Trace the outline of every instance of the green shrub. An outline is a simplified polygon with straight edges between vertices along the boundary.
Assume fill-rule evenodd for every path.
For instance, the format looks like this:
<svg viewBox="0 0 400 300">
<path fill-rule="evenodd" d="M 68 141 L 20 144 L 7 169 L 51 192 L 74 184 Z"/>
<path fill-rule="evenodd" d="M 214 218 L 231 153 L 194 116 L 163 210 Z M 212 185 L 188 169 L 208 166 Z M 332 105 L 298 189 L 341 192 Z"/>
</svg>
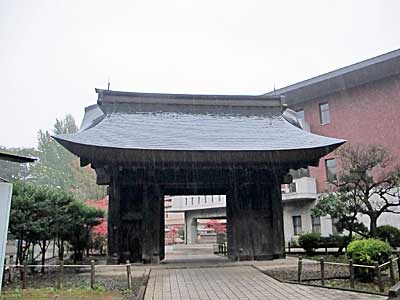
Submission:
<svg viewBox="0 0 400 300">
<path fill-rule="evenodd" d="M 400 246 L 400 230 L 397 228 L 389 225 L 385 225 L 383 226 L 379 226 L 377 229 L 377 234 L 379 238 L 380 239 L 388 242 L 392 247 L 396 247 Z"/>
<path fill-rule="evenodd" d="M 300 246 L 305 250 L 307 254 L 312 254 L 313 251 L 318 247 L 320 239 L 320 234 L 318 233 L 306 233 L 302 235 L 301 235 L 298 240 Z"/>
<path fill-rule="evenodd" d="M 350 242 L 347 248 L 347 258 L 352 259 L 355 264 L 373 265 L 375 261 L 381 264 L 387 261 L 392 253 L 392 249 L 389 243 L 376 239 L 370 238 L 366 239 L 357 240 Z"/>
</svg>

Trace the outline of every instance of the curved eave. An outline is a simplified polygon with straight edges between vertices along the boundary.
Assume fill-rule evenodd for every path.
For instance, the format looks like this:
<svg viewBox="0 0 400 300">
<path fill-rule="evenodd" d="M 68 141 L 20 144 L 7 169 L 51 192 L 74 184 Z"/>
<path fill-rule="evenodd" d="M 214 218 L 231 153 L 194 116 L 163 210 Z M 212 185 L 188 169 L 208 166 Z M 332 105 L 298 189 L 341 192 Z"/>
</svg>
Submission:
<svg viewBox="0 0 400 300">
<path fill-rule="evenodd" d="M 130 149 L 124 148 L 106 147 L 94 145 L 88 145 L 69 141 L 58 136 L 52 137 L 74 154 L 80 157 L 82 166 L 90 163 L 96 167 L 96 165 L 120 164 L 136 166 L 146 166 L 150 165 L 154 167 L 189 165 L 229 166 L 234 165 L 263 165 L 268 166 L 281 164 L 293 168 L 298 168 L 308 166 L 318 166 L 319 159 L 337 148 L 346 142 L 344 140 L 324 146 L 309 148 L 305 148 L 278 150 L 171 150 L 149 149 Z"/>
</svg>

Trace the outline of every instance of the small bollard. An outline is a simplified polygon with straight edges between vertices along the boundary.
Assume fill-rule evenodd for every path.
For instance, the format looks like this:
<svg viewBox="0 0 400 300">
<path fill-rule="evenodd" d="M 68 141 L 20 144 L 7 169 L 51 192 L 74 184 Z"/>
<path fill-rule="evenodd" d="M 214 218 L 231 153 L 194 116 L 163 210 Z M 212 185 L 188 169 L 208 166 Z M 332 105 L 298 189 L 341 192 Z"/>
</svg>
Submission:
<svg viewBox="0 0 400 300">
<path fill-rule="evenodd" d="M 91 260 L 91 270 L 90 285 L 90 286 L 93 290 L 95 286 L 95 261 L 93 260 Z"/>
<path fill-rule="evenodd" d="M 155 264 L 159 264 L 160 262 L 160 256 L 158 252 L 154 252 L 153 255 L 152 263 Z"/>
<path fill-rule="evenodd" d="M 112 258 L 112 264 L 115 265 L 119 264 L 119 258 L 117 253 L 113 253 Z"/>
<path fill-rule="evenodd" d="M 320 264 L 321 280 L 321 285 L 324 286 L 325 284 L 325 273 L 324 269 L 325 267 L 324 263 L 324 259 L 322 256 L 320 259 Z"/>
<path fill-rule="evenodd" d="M 127 281 L 128 289 L 131 289 L 132 285 L 131 284 L 131 265 L 129 260 L 126 261 L 127 277 Z"/>
<path fill-rule="evenodd" d="M 349 271 L 350 287 L 351 289 L 355 289 L 354 271 L 353 260 L 351 259 L 349 259 Z"/>
<path fill-rule="evenodd" d="M 62 289 L 63 288 L 64 272 L 64 261 L 61 259 L 59 263 L 59 270 L 57 286 L 58 289 Z"/>
<path fill-rule="evenodd" d="M 239 253 L 237 257 L 237 261 L 240 262 L 240 259 L 242 258 L 240 258 L 243 251 L 243 248 L 239 248 Z"/>
<path fill-rule="evenodd" d="M 299 256 L 298 261 L 298 268 L 297 281 L 300 282 L 302 281 L 302 258 L 303 257 Z"/>
</svg>

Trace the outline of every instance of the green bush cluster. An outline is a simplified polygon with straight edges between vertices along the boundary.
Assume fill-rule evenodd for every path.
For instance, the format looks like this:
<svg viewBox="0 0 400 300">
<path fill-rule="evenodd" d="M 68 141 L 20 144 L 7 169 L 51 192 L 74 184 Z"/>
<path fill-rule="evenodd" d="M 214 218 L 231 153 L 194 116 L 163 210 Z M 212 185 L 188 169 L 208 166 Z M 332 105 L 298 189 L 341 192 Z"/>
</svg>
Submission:
<svg viewBox="0 0 400 300">
<path fill-rule="evenodd" d="M 347 257 L 357 264 L 369 265 L 373 265 L 374 262 L 381 264 L 387 261 L 392 253 L 392 249 L 389 243 L 378 239 L 370 238 L 368 239 L 355 240 L 350 242 L 347 248 Z"/>
<path fill-rule="evenodd" d="M 304 249 L 307 254 L 311 254 L 316 248 L 318 248 L 320 240 L 320 234 L 318 233 L 306 233 L 302 235 L 301 235 L 298 240 L 300 246 Z"/>
<path fill-rule="evenodd" d="M 388 225 L 382 225 L 384 226 L 379 226 L 377 229 L 377 234 L 380 240 L 386 241 L 393 247 L 399 247 L 400 245 L 400 231 L 398 228 Z"/>
</svg>

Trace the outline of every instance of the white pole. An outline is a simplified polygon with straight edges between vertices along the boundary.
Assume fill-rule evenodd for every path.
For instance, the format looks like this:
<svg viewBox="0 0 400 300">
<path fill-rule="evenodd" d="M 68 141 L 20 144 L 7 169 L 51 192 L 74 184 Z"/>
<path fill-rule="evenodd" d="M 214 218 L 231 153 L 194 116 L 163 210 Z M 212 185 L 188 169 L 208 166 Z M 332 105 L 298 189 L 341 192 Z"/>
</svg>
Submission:
<svg viewBox="0 0 400 300">
<path fill-rule="evenodd" d="M 7 239 L 8 228 L 10 211 L 11 204 L 12 190 L 12 184 L 0 182 L 0 294 L 1 296 L 1 291 L 3 275 L 5 255 Z"/>
</svg>

